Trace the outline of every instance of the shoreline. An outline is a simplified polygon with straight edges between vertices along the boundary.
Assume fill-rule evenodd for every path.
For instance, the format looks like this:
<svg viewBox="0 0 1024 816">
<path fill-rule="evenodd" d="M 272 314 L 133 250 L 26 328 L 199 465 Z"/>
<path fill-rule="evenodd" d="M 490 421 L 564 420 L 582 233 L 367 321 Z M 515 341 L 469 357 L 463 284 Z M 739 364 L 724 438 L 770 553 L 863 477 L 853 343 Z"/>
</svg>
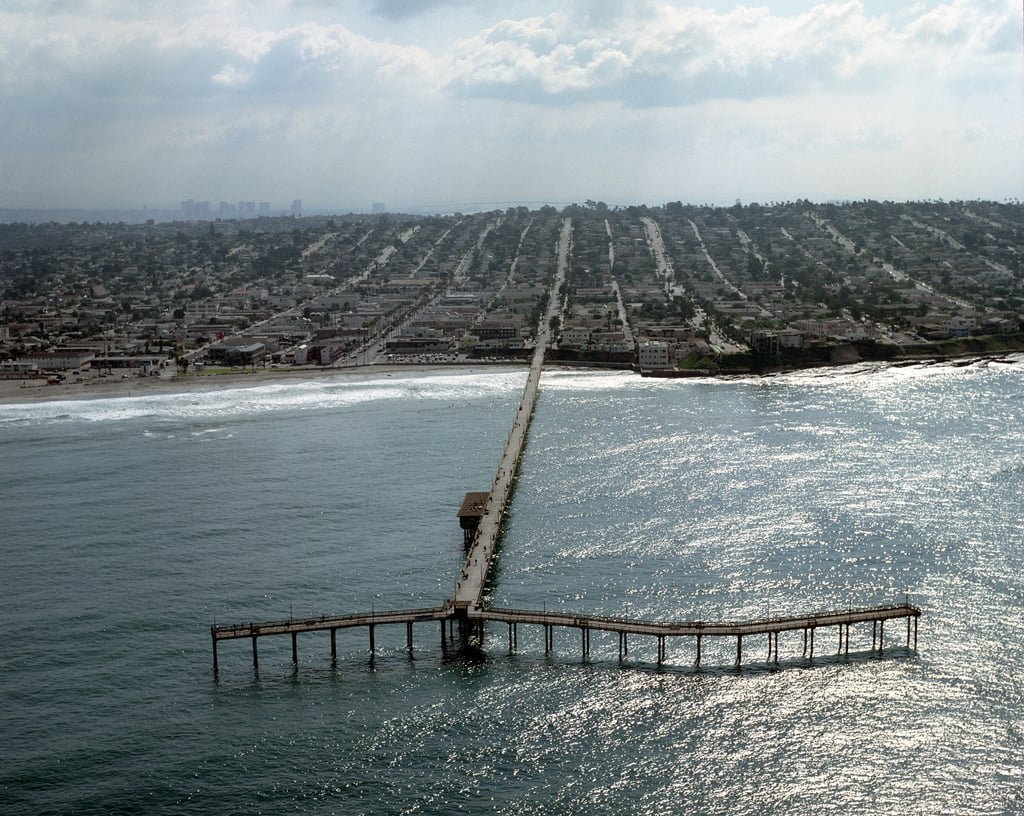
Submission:
<svg viewBox="0 0 1024 816">
<path fill-rule="evenodd" d="M 43 380 L 0 380 L 0 407 L 54 402 L 200 393 L 223 389 L 227 390 L 298 381 L 406 373 L 475 373 L 496 368 L 520 368 L 515 362 L 490 363 L 475 361 L 463 364 L 400 364 L 388 363 L 341 368 L 264 369 L 223 373 L 174 375 L 167 377 L 116 379 L 99 379 L 50 385 Z M 636 375 L 658 379 L 767 377 L 807 370 L 840 369 L 872 363 L 893 367 L 949 364 L 955 366 L 965 366 L 975 362 L 993 362 L 1011 365 L 1024 363 L 1024 351 L 1005 351 L 1000 353 L 969 352 L 950 355 L 907 355 L 885 360 L 859 360 L 842 363 L 821 362 L 816 364 L 779 366 L 756 371 L 722 369 L 718 371 L 695 369 L 652 374 L 621 365 L 589 365 L 575 361 L 551 361 L 552 368 L 573 368 L 583 371 L 604 370 L 633 371 Z"/>
<path fill-rule="evenodd" d="M 271 384 L 357 376 L 388 375 L 405 372 L 423 373 L 450 372 L 479 372 L 487 369 L 516 367 L 515 363 L 488 364 L 475 362 L 470 364 L 450 365 L 426 364 L 375 364 L 364 366 L 339 368 L 269 369 L 223 373 L 174 375 L 166 377 L 133 377 L 126 379 L 95 378 L 79 383 L 74 382 L 49 385 L 43 379 L 23 379 L 0 380 L 0 407 L 12 405 L 67 401 L 86 401 L 100 399 L 186 394 L 254 387 Z"/>
<path fill-rule="evenodd" d="M 644 372 L 642 376 L 666 379 L 695 377 L 718 378 L 751 377 L 769 377 L 806 371 L 817 371 L 869 366 L 900 368 L 918 365 L 949 365 L 953 367 L 961 367 L 982 362 L 1014 365 L 1024 362 L 1024 350 L 1010 350 L 998 352 L 966 352 L 958 354 L 934 354 L 906 355 L 883 359 L 865 358 L 839 362 L 808 362 L 801 364 L 784 364 L 764 367 L 759 369 L 725 368 L 717 370 L 701 369 L 678 369 L 667 373 L 657 372 Z"/>
</svg>

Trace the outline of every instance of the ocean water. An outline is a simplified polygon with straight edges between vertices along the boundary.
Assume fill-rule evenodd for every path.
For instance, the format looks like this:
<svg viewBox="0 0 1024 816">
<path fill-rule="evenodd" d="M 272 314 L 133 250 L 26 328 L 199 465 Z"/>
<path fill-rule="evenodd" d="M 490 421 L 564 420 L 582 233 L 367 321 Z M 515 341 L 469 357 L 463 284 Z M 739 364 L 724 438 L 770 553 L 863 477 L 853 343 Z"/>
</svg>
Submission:
<svg viewBox="0 0 1024 816">
<path fill-rule="evenodd" d="M 902 626 L 887 627 L 884 655 L 870 653 L 871 627 L 853 628 L 850 657 L 836 655 L 832 632 L 819 632 L 814 661 L 801 658 L 800 634 L 781 636 L 779 666 L 766 663 L 767 644 L 746 643 L 743 667 L 733 668 L 734 643 L 706 641 L 702 669 L 693 667 L 692 643 L 669 641 L 667 664 L 655 666 L 655 643 L 635 636 L 621 666 L 615 637 L 593 633 L 590 658 L 581 659 L 579 637 L 558 631 L 553 655 L 544 657 L 541 632 L 520 626 L 518 651 L 510 655 L 504 627 L 489 628 L 486 653 L 467 660 L 442 653 L 437 625 L 417 625 L 413 656 L 406 654 L 404 627 L 378 629 L 376 659 L 369 660 L 365 631 L 339 632 L 336 666 L 325 634 L 300 636 L 297 668 L 287 638 L 261 640 L 258 674 L 245 640 L 221 643 L 219 677 L 212 674 L 209 624 L 437 604 L 451 594 L 463 551 L 455 511 L 464 492 L 489 485 L 525 378 L 524 370 L 352 377 L 184 395 L 0 406 L 0 601 L 4 630 L 0 660 L 0 813 L 646 813 L 1021 813 L 1024 807 L 1024 365 L 980 364 L 853 368 L 723 381 L 655 381 L 620 372 L 547 371 L 489 599 L 496 605 L 671 618 L 740 619 L 911 599 L 924 608 L 917 651 L 908 650 Z"/>
</svg>

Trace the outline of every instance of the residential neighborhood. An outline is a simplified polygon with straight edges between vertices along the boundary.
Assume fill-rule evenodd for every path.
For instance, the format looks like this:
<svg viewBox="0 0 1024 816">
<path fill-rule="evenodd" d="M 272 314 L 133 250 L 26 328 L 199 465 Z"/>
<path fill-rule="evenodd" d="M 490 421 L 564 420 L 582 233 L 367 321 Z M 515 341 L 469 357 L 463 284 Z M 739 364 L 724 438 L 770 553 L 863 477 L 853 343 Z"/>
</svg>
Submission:
<svg viewBox="0 0 1024 816">
<path fill-rule="evenodd" d="M 589 200 L 583 205 L 430 216 L 393 214 L 184 219 L 162 223 L 9 223 L 0 225 L 0 377 L 13 378 L 143 377 L 206 373 L 238 367 L 356 367 L 376 363 L 441 365 L 526 359 L 551 297 L 558 298 L 552 361 L 622 367 L 651 372 L 704 373 L 947 353 L 960 338 L 996 338 L 994 348 L 1020 348 L 1024 301 L 1024 204 L 963 202 L 738 203 L 728 208 L 681 204 L 617 207 Z M 573 231 L 566 281 L 553 292 L 556 240 L 567 218 Z"/>
</svg>

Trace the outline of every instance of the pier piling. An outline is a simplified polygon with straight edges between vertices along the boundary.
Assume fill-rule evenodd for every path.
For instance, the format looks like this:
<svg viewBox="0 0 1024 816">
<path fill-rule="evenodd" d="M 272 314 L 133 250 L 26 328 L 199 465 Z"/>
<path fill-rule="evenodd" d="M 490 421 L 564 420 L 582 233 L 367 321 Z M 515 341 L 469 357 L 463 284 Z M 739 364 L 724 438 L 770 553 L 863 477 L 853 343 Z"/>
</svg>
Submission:
<svg viewBox="0 0 1024 816">
<path fill-rule="evenodd" d="M 413 623 L 423 621 L 438 621 L 442 651 L 447 650 L 455 620 L 465 647 L 471 641 L 483 649 L 488 621 L 507 624 L 509 651 L 514 652 L 518 646 L 518 625 L 522 623 L 542 627 L 545 656 L 553 653 L 555 627 L 579 629 L 582 656 L 589 659 L 592 630 L 615 632 L 618 636 L 618 651 L 620 662 L 628 656 L 628 634 L 652 635 L 657 641 L 656 664 L 661 665 L 667 661 L 668 640 L 672 637 L 694 637 L 696 641 L 695 665 L 700 666 L 703 660 L 703 642 L 706 637 L 736 637 L 736 665 L 742 665 L 744 636 L 766 635 L 768 640 L 768 662 L 779 663 L 779 632 L 803 631 L 803 656 L 813 659 L 816 628 L 837 626 L 839 652 L 849 654 L 850 627 L 855 623 L 872 623 L 872 650 L 880 652 L 884 649 L 884 622 L 902 618 L 907 620 L 907 641 L 917 648 L 919 608 L 907 605 L 882 606 L 794 617 L 731 623 L 666 622 L 554 612 L 474 607 L 456 609 L 447 604 L 437 608 L 364 613 L 333 617 L 320 617 L 211 627 L 214 672 L 219 670 L 219 640 L 246 638 L 251 640 L 253 668 L 259 670 L 258 641 L 260 637 L 287 634 L 291 639 L 292 663 L 298 665 L 297 637 L 302 632 L 326 631 L 330 633 L 332 664 L 337 660 L 337 629 L 365 626 L 368 634 L 371 663 L 376 652 L 376 626 L 405 624 L 406 646 L 411 655 L 414 649 Z"/>
</svg>

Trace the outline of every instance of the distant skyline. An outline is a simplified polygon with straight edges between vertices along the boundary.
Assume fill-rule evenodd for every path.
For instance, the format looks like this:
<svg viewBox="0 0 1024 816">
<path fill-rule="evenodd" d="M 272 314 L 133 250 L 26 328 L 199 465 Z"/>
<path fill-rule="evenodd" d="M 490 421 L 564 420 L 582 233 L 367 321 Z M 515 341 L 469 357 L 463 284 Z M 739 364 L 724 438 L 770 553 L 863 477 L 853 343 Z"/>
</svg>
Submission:
<svg viewBox="0 0 1024 816">
<path fill-rule="evenodd" d="M 165 4 L 135 0 L 7 0 L 0 12 L 0 207 L 175 209 L 182 200 L 269 201 L 280 210 L 302 198 L 304 210 L 368 210 L 381 201 L 392 211 L 458 208 L 489 201 L 638 203 L 856 199 L 1015 198 L 1024 194 L 1024 83 L 1021 4 L 1016 0 L 960 0 L 740 3 L 723 0 L 693 4 L 616 0 L 493 3 L 470 0 L 203 0 Z"/>
</svg>

